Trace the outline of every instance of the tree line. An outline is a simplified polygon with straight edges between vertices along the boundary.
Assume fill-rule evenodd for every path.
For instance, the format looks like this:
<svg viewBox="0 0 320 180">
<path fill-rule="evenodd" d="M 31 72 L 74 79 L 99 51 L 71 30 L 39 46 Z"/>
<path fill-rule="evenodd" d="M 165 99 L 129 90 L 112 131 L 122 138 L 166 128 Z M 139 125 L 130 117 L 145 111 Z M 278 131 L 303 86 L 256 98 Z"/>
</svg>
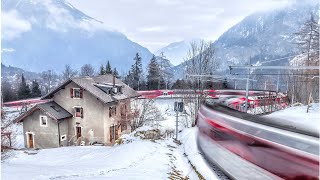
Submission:
<svg viewBox="0 0 320 180">
<path fill-rule="evenodd" d="M 37 80 L 34 80 L 32 81 L 30 87 L 26 82 L 26 80 L 23 74 L 21 76 L 21 80 L 20 82 L 17 90 L 13 89 L 11 85 L 8 81 L 3 81 L 2 84 L 1 88 L 3 101 L 6 102 L 19 99 L 24 99 L 40 97 L 41 96 L 41 92 L 39 84 Z"/>
</svg>

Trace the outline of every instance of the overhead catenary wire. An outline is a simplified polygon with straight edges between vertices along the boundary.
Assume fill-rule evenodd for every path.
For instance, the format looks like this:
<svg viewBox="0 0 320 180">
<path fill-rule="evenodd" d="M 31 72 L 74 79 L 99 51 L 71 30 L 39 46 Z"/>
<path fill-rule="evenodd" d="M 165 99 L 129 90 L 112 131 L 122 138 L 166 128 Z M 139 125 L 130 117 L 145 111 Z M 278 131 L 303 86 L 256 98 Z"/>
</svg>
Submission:
<svg viewBox="0 0 320 180">
<path fill-rule="evenodd" d="M 319 66 L 253 66 L 244 65 L 240 66 L 229 66 L 230 70 L 235 69 L 278 69 L 276 70 L 285 69 L 302 70 L 319 70 L 320 68 Z"/>
</svg>

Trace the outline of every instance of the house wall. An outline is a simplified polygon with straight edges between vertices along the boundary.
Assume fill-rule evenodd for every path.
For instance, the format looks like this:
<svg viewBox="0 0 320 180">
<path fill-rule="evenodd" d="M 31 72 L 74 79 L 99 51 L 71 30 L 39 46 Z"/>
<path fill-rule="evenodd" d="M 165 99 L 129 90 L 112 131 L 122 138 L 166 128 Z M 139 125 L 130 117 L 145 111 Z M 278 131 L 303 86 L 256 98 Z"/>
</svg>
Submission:
<svg viewBox="0 0 320 180">
<path fill-rule="evenodd" d="M 69 135 L 68 131 L 69 129 L 68 127 L 69 123 L 68 122 L 72 120 L 69 118 L 61 121 L 59 121 L 60 137 L 60 146 L 68 146 L 68 140 L 69 142 L 68 133 Z M 65 135 L 64 134 L 66 135 L 66 139 L 63 141 L 61 140 L 61 136 Z"/>
<path fill-rule="evenodd" d="M 28 145 L 26 132 L 30 132 L 34 133 L 34 148 L 50 148 L 59 147 L 59 142 L 58 129 L 57 122 L 51 118 L 41 111 L 40 110 L 36 110 L 31 114 L 23 120 L 23 130 L 25 146 L 27 147 Z M 47 116 L 47 127 L 40 126 L 40 115 Z"/>
<path fill-rule="evenodd" d="M 76 126 L 81 127 L 82 140 L 87 145 L 91 143 L 96 142 L 107 144 L 111 144 L 114 142 L 110 142 L 110 127 L 113 125 L 117 125 L 121 118 L 120 115 L 120 104 L 114 102 L 107 104 L 102 103 L 99 99 L 94 96 L 89 92 L 84 90 L 83 93 L 83 98 L 78 98 L 78 99 L 70 97 L 70 88 L 81 88 L 77 85 L 73 81 L 64 88 L 55 93 L 52 99 L 58 104 L 69 112 L 74 115 L 74 107 L 79 106 L 83 108 L 83 118 L 79 117 L 73 117 L 69 120 L 64 123 L 68 123 L 68 129 L 64 131 L 67 133 L 67 139 L 73 144 L 76 140 Z M 117 106 L 117 112 L 116 116 L 109 117 L 109 106 Z M 119 127 L 118 132 L 119 136 L 126 133 L 131 132 L 129 124 L 128 123 L 126 131 L 121 131 L 121 127 Z M 130 112 L 130 99 L 126 99 L 128 100 L 121 101 L 127 104 L 127 108 Z M 68 145 L 68 142 L 62 142 L 63 146 Z"/>
<path fill-rule="evenodd" d="M 76 125 L 81 127 L 82 140 L 85 141 L 86 145 L 95 141 L 99 142 L 104 143 L 104 130 L 103 126 L 105 118 L 104 117 L 109 113 L 105 111 L 105 105 L 97 98 L 88 92 L 84 90 L 83 94 L 83 98 L 76 99 L 70 97 L 70 88 L 81 88 L 76 84 L 72 82 L 63 89 L 54 94 L 53 100 L 62 107 L 74 115 L 74 106 L 81 106 L 83 109 L 83 118 L 79 117 L 72 117 L 70 121 L 68 121 L 68 140 L 74 141 L 77 139 L 74 137 L 76 134 Z"/>
<path fill-rule="evenodd" d="M 110 127 L 114 125 L 117 125 L 121 123 L 121 111 L 120 113 L 121 104 L 126 104 L 127 108 L 127 113 L 131 111 L 130 103 L 130 99 L 125 99 L 127 100 L 122 100 L 120 103 L 107 105 L 105 106 L 104 111 L 105 111 L 107 116 L 104 116 L 104 142 L 105 140 L 106 144 L 111 144 L 115 142 L 111 141 L 110 140 Z M 121 126 L 117 127 L 118 129 L 118 136 L 119 138 L 122 134 L 126 134 L 131 132 L 130 124 L 128 122 L 127 124 L 127 130 L 122 131 L 121 128 Z M 117 110 L 115 115 L 110 118 L 109 115 L 109 107 L 112 106 L 116 106 Z"/>
</svg>

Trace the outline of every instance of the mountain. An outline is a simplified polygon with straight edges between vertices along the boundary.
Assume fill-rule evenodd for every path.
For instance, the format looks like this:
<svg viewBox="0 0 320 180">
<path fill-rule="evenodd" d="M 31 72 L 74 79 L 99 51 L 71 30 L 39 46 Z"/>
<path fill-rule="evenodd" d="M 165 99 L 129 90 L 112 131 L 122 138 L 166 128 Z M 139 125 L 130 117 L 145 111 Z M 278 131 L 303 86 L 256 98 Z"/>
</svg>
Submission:
<svg viewBox="0 0 320 180">
<path fill-rule="evenodd" d="M 177 65 L 183 62 L 184 62 L 185 58 L 186 58 L 187 54 L 191 47 L 190 44 L 192 42 L 197 42 L 201 40 L 199 39 L 193 39 L 191 40 L 187 40 L 176 42 L 174 42 L 156 51 L 155 54 L 156 55 L 160 56 L 162 52 L 163 52 L 166 58 L 170 60 L 173 65 Z"/>
<path fill-rule="evenodd" d="M 286 7 L 272 11 L 256 13 L 247 17 L 220 36 L 212 45 L 215 47 L 217 56 L 221 63 L 221 70 L 225 69 L 230 65 L 236 65 L 249 63 L 251 57 L 251 64 L 260 64 L 271 59 L 286 57 L 292 55 L 299 53 L 297 46 L 294 42 L 294 33 L 298 32 L 301 27 L 310 17 L 310 13 L 316 14 L 317 17 L 319 5 L 304 3 L 296 3 Z M 280 61 L 263 64 L 265 65 L 278 64 L 278 65 L 287 64 L 289 59 L 285 58 Z"/>
<path fill-rule="evenodd" d="M 25 78 L 27 83 L 29 86 L 31 85 L 33 80 L 37 80 L 41 85 L 40 77 L 42 76 L 38 73 L 32 72 L 23 70 L 23 69 L 11 66 L 7 66 L 2 63 L 1 64 L 1 79 L 3 87 L 4 87 L 9 84 L 9 86 L 15 90 L 18 89 L 19 85 L 20 85 L 21 79 L 22 74 L 23 74 Z"/>
<path fill-rule="evenodd" d="M 255 13 L 246 17 L 240 22 L 232 27 L 220 36 L 212 45 L 215 49 L 216 57 L 220 63 L 219 72 L 224 75 L 229 74 L 229 65 L 243 65 L 251 62 L 251 64 L 276 65 L 288 65 L 289 61 L 292 57 L 300 52 L 297 48 L 297 46 L 294 42 L 294 35 L 310 17 L 310 13 L 314 13 L 316 18 L 319 18 L 318 9 L 319 9 L 319 5 L 315 3 L 304 3 L 298 2 L 290 5 L 286 7 L 270 11 Z M 183 76 L 184 62 L 173 68 L 177 78 L 182 78 Z M 279 61 L 266 62 L 266 61 L 281 58 Z M 285 57 L 291 56 L 291 58 L 287 58 Z"/>
<path fill-rule="evenodd" d="M 70 4 L 64 0 L 1 0 L 2 10 L 2 60 L 5 64 L 22 68 L 29 71 L 39 72 L 50 69 L 61 72 L 65 64 L 71 64 L 73 68 L 79 69 L 84 64 L 92 64 L 96 69 L 99 65 L 104 64 L 109 60 L 112 66 L 117 68 L 120 73 L 128 70 L 133 62 L 134 55 L 138 52 L 142 58 L 144 67 L 152 56 L 152 53 L 146 48 L 130 40 L 124 35 L 115 31 L 106 29 L 102 23 L 76 9 Z"/>
</svg>

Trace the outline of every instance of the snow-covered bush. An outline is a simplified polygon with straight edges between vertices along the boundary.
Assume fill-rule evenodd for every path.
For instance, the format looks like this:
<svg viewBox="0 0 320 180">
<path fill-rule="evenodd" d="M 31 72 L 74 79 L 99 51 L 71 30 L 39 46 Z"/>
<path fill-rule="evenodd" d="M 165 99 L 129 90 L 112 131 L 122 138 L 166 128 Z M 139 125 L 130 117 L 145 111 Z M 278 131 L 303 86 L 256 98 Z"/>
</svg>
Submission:
<svg viewBox="0 0 320 180">
<path fill-rule="evenodd" d="M 161 111 L 155 106 L 154 101 L 153 99 L 145 99 L 141 100 L 138 100 L 134 103 L 133 108 L 137 115 L 133 120 L 131 124 L 131 128 L 133 132 L 135 130 L 138 128 L 146 125 L 158 128 L 160 127 L 160 122 L 164 120 L 165 120 L 163 115 Z"/>
</svg>

